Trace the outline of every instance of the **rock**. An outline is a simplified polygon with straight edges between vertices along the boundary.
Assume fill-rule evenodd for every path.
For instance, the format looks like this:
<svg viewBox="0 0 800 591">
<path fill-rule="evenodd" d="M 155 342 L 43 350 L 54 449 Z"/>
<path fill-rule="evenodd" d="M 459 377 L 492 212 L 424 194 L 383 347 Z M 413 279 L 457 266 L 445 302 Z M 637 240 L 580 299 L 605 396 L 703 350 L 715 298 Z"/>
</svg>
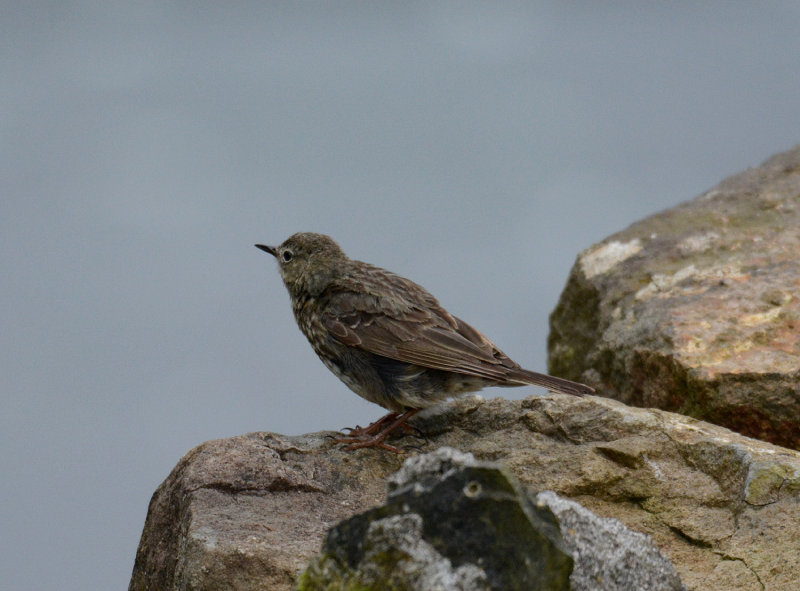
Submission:
<svg viewBox="0 0 800 591">
<path fill-rule="evenodd" d="M 677 591 L 686 589 L 671 563 L 662 556 L 649 537 L 637 532 L 633 532 L 616 519 L 598 517 L 578 503 L 560 497 L 550 490 L 537 494 L 537 503 L 546 505 L 556 516 L 566 547 L 575 561 L 575 566 L 570 578 L 572 591 L 627 591 L 632 590 Z"/>
<path fill-rule="evenodd" d="M 395 589 L 399 591 L 459 590 L 548 591 L 568 590 L 573 561 L 566 550 L 554 517 L 546 505 L 535 505 L 510 474 L 499 465 L 475 462 L 473 457 L 448 448 L 441 448 L 433 453 L 409 459 L 400 473 L 393 478 L 386 504 L 355 516 L 337 525 L 329 532 L 322 555 L 315 560 L 301 578 L 299 591 L 323 591 L 330 588 L 353 589 Z"/>
<path fill-rule="evenodd" d="M 729 178 L 714 189 L 689 202 L 639 222 L 581 253 L 550 322 L 549 365 L 551 373 L 596 385 L 600 394 L 634 405 L 675 411 L 731 428 L 741 433 L 795 449 L 800 448 L 800 147 L 773 157 L 761 166 Z"/>
<path fill-rule="evenodd" d="M 664 411 L 632 408 L 607 398 L 555 395 L 517 400 L 466 398 L 414 418 L 413 424 L 425 432 L 428 440 L 419 446 L 424 453 L 446 445 L 473 454 L 478 460 L 500 462 L 530 491 L 550 490 L 576 501 L 599 516 L 616 518 L 633 530 L 650 536 L 662 553 L 671 560 L 684 583 L 693 591 L 766 590 L 782 591 L 800 587 L 800 453 L 738 435 L 723 428 Z M 325 433 L 296 437 L 257 433 L 205 443 L 187 454 L 153 495 L 129 588 L 133 590 L 236 589 L 291 589 L 300 573 L 321 548 L 326 531 L 339 522 L 383 503 L 386 477 L 400 469 L 404 457 L 372 448 L 349 453 L 331 444 Z M 371 535 L 385 538 L 408 526 L 410 548 L 427 552 L 412 523 L 388 521 Z M 478 581 L 475 571 L 461 571 L 452 562 L 449 577 Z M 430 565 L 439 560 L 430 552 Z M 397 443 L 415 443 L 410 437 Z M 391 486 L 402 487 L 402 478 Z"/>
<path fill-rule="evenodd" d="M 686 590 L 671 564 L 659 553 L 647 536 L 631 531 L 617 520 L 599 518 L 578 504 L 547 491 L 531 500 L 502 465 L 477 461 L 470 455 L 445 447 L 431 453 L 410 458 L 399 472 L 391 477 L 387 504 L 355 516 L 331 529 L 321 555 L 315 558 L 300 580 L 297 591 L 313 591 L 331 589 L 388 589 L 415 591 L 440 591 L 519 590 L 626 591 L 630 590 L 671 591 Z"/>
<path fill-rule="evenodd" d="M 337 589 L 391 589 L 395 591 L 489 591 L 491 588 L 485 571 L 470 562 L 454 568 L 450 560 L 437 552 L 436 548 L 423 539 L 423 518 L 415 512 L 376 520 L 372 522 L 359 542 L 365 546 L 357 558 L 358 562 L 351 566 L 345 561 L 336 560 L 335 547 L 323 557 L 312 560 L 312 565 L 301 575 L 297 590 L 302 591 Z"/>
</svg>

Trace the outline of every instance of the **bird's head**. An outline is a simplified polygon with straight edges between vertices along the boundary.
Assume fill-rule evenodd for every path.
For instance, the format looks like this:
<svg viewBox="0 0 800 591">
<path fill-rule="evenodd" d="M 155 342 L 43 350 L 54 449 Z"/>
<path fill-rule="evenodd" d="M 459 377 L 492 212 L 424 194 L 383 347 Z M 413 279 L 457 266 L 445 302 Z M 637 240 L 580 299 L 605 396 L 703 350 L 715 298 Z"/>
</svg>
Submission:
<svg viewBox="0 0 800 591">
<path fill-rule="evenodd" d="M 319 295 L 342 271 L 343 263 L 349 260 L 337 243 L 327 235 L 307 232 L 301 232 L 293 235 L 277 247 L 255 244 L 256 247 L 275 256 L 278 262 L 280 275 L 293 298 L 305 294 L 314 296 Z"/>
</svg>

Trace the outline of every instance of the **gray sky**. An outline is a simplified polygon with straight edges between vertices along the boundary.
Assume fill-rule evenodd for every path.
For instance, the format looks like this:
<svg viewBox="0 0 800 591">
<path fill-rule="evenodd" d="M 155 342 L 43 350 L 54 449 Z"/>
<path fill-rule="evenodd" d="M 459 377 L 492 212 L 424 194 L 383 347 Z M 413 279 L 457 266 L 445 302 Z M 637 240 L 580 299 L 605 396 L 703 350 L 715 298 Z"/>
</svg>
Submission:
<svg viewBox="0 0 800 591">
<path fill-rule="evenodd" d="M 332 234 L 349 254 L 413 278 L 529 369 L 544 370 L 547 323 L 577 252 L 640 218 L 695 196 L 720 180 L 800 141 L 800 13 L 795 2 L 694 2 L 390 3 L 8 2 L 0 10 L 0 159 L 2 304 L 0 450 L 0 578 L 9 589 L 117 589 L 126 588 L 150 495 L 186 451 L 206 440 L 265 429 L 290 434 L 368 423 L 383 410 L 358 398 L 322 366 L 296 327 L 274 261 L 251 245 L 278 243 L 297 230 Z M 520 398 L 535 389 L 485 391 Z"/>
</svg>

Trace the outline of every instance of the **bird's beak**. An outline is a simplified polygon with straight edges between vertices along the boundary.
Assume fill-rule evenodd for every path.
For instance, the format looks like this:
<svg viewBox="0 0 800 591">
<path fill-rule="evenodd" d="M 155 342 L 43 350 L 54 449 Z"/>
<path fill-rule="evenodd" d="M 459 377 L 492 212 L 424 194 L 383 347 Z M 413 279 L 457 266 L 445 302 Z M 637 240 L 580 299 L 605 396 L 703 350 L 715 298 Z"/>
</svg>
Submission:
<svg viewBox="0 0 800 591">
<path fill-rule="evenodd" d="M 278 256 L 278 253 L 276 247 L 268 246 L 260 244 L 255 244 L 256 247 L 276 257 Z"/>
</svg>

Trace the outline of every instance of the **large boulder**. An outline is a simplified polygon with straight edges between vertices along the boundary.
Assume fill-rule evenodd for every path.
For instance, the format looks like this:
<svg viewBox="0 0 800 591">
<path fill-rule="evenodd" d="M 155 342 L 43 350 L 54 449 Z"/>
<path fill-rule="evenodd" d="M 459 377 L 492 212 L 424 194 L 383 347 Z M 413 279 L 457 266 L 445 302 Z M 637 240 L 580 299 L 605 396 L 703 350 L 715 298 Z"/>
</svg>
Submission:
<svg viewBox="0 0 800 591">
<path fill-rule="evenodd" d="M 731 428 L 744 434 L 789 447 L 800 448 L 800 146 L 731 178 L 692 201 L 639 222 L 581 253 L 550 322 L 549 365 L 551 373 L 596 385 L 599 393 L 633 405 L 671 410 Z"/>
<path fill-rule="evenodd" d="M 800 453 L 741 436 L 729 430 L 665 411 L 631 408 L 608 398 L 554 395 L 521 400 L 466 398 L 413 421 L 428 439 L 416 444 L 423 453 L 445 446 L 472 453 L 477 459 L 502 463 L 528 491 L 550 490 L 576 501 L 601 517 L 615 517 L 631 529 L 648 535 L 672 562 L 687 588 L 700 591 L 800 589 Z M 328 530 L 343 520 L 383 503 L 386 478 L 401 467 L 404 457 L 372 448 L 349 453 L 332 443 L 325 432 L 293 438 L 269 433 L 255 433 L 206 443 L 186 454 L 152 498 L 129 590 L 291 589 L 313 555 L 319 553 Z"/>
</svg>

